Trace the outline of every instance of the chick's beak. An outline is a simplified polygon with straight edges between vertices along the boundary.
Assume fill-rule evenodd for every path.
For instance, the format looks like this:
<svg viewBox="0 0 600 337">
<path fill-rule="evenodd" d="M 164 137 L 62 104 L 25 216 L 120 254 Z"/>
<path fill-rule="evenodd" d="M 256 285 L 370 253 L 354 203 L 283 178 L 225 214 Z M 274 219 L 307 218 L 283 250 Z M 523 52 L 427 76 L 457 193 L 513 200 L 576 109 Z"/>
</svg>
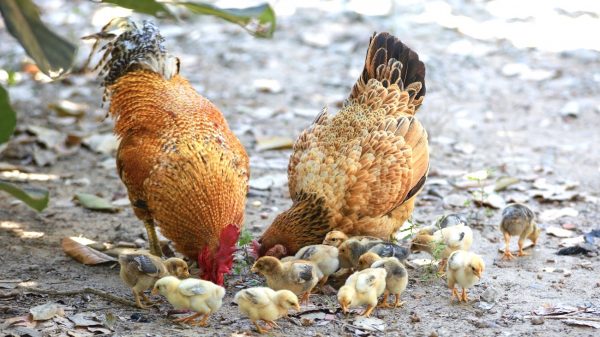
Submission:
<svg viewBox="0 0 600 337">
<path fill-rule="evenodd" d="M 479 268 L 478 270 L 476 270 L 474 274 L 475 274 L 475 276 L 479 279 L 481 278 L 482 272 Z"/>
<path fill-rule="evenodd" d="M 294 308 L 295 310 L 299 312 L 301 309 L 299 304 L 296 304 Z"/>
<path fill-rule="evenodd" d="M 158 295 L 158 288 L 156 287 L 154 287 L 151 292 L 152 295 L 154 296 Z"/>
</svg>

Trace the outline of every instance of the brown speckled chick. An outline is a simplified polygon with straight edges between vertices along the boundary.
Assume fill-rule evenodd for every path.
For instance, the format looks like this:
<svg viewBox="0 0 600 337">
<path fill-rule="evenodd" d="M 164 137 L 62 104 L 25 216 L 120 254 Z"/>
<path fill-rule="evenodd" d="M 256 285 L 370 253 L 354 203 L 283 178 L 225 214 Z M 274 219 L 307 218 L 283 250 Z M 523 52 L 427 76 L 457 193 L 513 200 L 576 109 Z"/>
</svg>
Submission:
<svg viewBox="0 0 600 337">
<path fill-rule="evenodd" d="M 182 278 L 186 278 L 190 276 L 186 262 L 178 258 L 171 258 L 164 261 L 159 257 L 148 254 L 128 254 L 119 256 L 120 272 L 121 279 L 132 289 L 136 303 L 139 308 L 145 308 L 146 306 L 140 302 L 140 298 L 148 305 L 153 303 L 145 296 L 143 292 L 153 287 L 157 280 L 165 276 L 170 275 Z"/>
<path fill-rule="evenodd" d="M 503 259 L 513 259 L 514 257 L 509 248 L 511 236 L 519 236 L 518 247 L 519 245 L 519 251 L 518 256 L 528 255 L 523 252 L 524 239 L 529 238 L 535 246 L 540 233 L 540 231 L 535 222 L 535 215 L 531 209 L 524 205 L 515 203 L 507 206 L 502 212 L 502 219 L 500 225 L 500 229 L 504 236 L 505 244 L 505 249 Z"/>
<path fill-rule="evenodd" d="M 375 246 L 385 242 L 381 239 L 372 237 L 359 236 L 361 237 L 353 237 L 347 240 L 341 244 L 338 248 L 339 252 L 338 256 L 340 264 L 340 268 L 353 268 L 357 267 L 359 258 L 370 249 Z"/>
</svg>

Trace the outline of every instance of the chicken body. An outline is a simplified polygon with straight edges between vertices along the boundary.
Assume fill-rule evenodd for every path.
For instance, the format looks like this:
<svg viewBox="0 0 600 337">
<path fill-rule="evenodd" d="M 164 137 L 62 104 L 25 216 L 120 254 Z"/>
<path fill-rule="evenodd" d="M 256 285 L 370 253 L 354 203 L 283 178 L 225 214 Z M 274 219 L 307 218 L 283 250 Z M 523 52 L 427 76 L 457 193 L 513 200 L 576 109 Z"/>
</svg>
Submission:
<svg viewBox="0 0 600 337">
<path fill-rule="evenodd" d="M 513 259 L 514 257 L 510 250 L 510 242 L 511 236 L 519 236 L 518 244 L 519 248 L 518 256 L 522 256 L 526 255 L 523 251 L 523 247 L 525 239 L 530 239 L 535 246 L 540 233 L 540 231 L 535 221 L 535 214 L 527 206 L 520 204 L 509 204 L 502 212 L 502 219 L 500 225 L 500 229 L 503 234 L 505 242 L 505 249 L 503 259 Z"/>
<path fill-rule="evenodd" d="M 423 101 L 425 90 L 424 80 L 425 66 L 418 58 L 417 54 L 389 33 L 381 33 L 373 36 L 369 45 L 362 75 L 354 86 L 346 104 L 336 115 L 330 116 L 326 109 L 318 116 L 313 124 L 300 135 L 295 144 L 288 168 L 289 189 L 293 204 L 291 208 L 279 215 L 261 237 L 259 255 L 264 255 L 276 245 L 284 246 L 288 254 L 293 254 L 304 246 L 321 243 L 326 234 L 332 230 L 340 230 L 349 236 L 368 235 L 386 239 L 400 227 L 412 213 L 415 197 L 425 183 L 429 165 L 429 156 L 427 134 L 420 122 L 413 116 Z"/>
<path fill-rule="evenodd" d="M 354 268 L 358 265 L 358 261 L 361 256 L 372 248 L 376 246 L 384 243 L 385 242 L 381 239 L 373 237 L 367 237 L 359 236 L 357 237 L 353 237 L 347 240 L 340 245 L 338 249 L 339 251 L 339 260 L 341 268 Z"/>
<path fill-rule="evenodd" d="M 436 231 L 431 235 L 425 232 L 421 232 L 417 233 L 416 237 L 412 240 L 410 249 L 412 253 L 423 251 L 427 252 L 435 258 L 440 260 L 439 272 L 443 272 L 445 270 L 447 259 L 452 253 L 458 250 L 469 250 L 473 241 L 473 234 L 470 228 L 462 223 L 454 226 L 449 226 Z"/>
<path fill-rule="evenodd" d="M 153 24 L 145 21 L 141 29 L 131 22 L 120 23 L 125 32 L 108 44 L 101 75 L 104 75 L 105 97 L 110 97 L 109 114 L 115 118 L 114 132 L 120 140 L 117 156 L 117 167 L 119 175 L 126 187 L 136 216 L 144 222 L 147 230 L 152 254 L 162 256 L 154 226 L 160 227 L 162 234 L 173 242 L 180 253 L 198 261 L 203 277 L 222 285 L 223 274 L 229 271 L 232 263 L 232 255 L 243 222 L 249 172 L 248 156 L 240 142 L 230 130 L 226 121 L 216 106 L 195 91 L 188 81 L 179 75 L 179 60 L 166 52 L 161 35 Z M 103 31 L 104 35 L 115 25 L 108 24 Z"/>
<path fill-rule="evenodd" d="M 381 304 L 382 307 L 390 307 L 388 300 L 389 295 L 391 294 L 395 296 L 395 303 L 391 306 L 395 308 L 404 305 L 404 302 L 400 302 L 400 297 L 407 287 L 408 281 L 408 276 L 407 271 L 403 264 L 395 257 L 385 257 L 387 258 L 382 258 L 374 262 L 371 266 L 371 268 L 381 268 L 385 269 L 387 273 L 386 275 L 385 282 L 386 286 L 383 298 Z"/>
<path fill-rule="evenodd" d="M 385 269 L 381 268 L 368 268 L 364 270 L 356 272 L 349 277 L 344 285 L 339 289 L 337 297 L 344 313 L 347 313 L 349 308 L 366 305 L 366 309 L 361 315 L 368 317 L 377 305 L 379 296 L 384 293 L 386 286 L 385 280 L 387 273 Z"/>
<path fill-rule="evenodd" d="M 209 316 L 218 310 L 222 305 L 222 300 L 225 295 L 225 289 L 209 281 L 190 278 L 182 280 L 172 276 L 166 276 L 156 282 L 153 289 L 153 293 L 159 293 L 167 298 L 174 308 L 195 311 L 196 313 L 190 316 L 174 320 L 178 322 L 190 323 L 192 325 L 206 326 Z M 201 316 L 203 316 L 199 322 L 194 321 Z"/>
<path fill-rule="evenodd" d="M 479 281 L 485 269 L 485 264 L 482 258 L 475 253 L 462 250 L 458 250 L 451 254 L 448 261 L 446 273 L 448 286 L 452 291 L 452 299 L 455 297 L 460 301 L 468 302 L 468 298 L 466 290 L 471 287 Z M 462 287 L 462 293 L 460 296 L 456 288 L 456 284 Z"/>
<path fill-rule="evenodd" d="M 250 271 L 260 273 L 266 278 L 267 284 L 271 289 L 278 290 L 288 289 L 297 295 L 302 295 L 301 302 L 307 302 L 311 291 L 323 276 L 316 264 L 310 261 L 296 260 L 281 262 L 277 258 L 270 256 L 265 256 L 258 259 L 252 267 Z"/>
<path fill-rule="evenodd" d="M 319 245 L 313 245 L 304 247 L 298 251 L 293 259 L 300 260 L 310 261 L 316 264 L 323 276 L 318 284 L 323 285 L 327 282 L 329 276 L 335 273 L 339 268 L 339 257 L 338 259 L 339 252 L 337 247 L 321 244 Z"/>
<path fill-rule="evenodd" d="M 255 287 L 239 291 L 235 296 L 234 300 L 238 305 L 240 311 L 248 317 L 256 327 L 259 333 L 264 333 L 273 327 L 277 327 L 275 320 L 287 315 L 289 309 L 295 308 L 298 312 L 300 309 L 297 296 L 292 292 L 288 290 L 283 290 L 275 291 L 270 288 L 264 287 Z M 258 322 L 260 320 L 264 321 L 269 327 L 261 327 Z"/>
<path fill-rule="evenodd" d="M 118 260 L 120 265 L 120 276 L 124 283 L 128 285 L 132 290 L 134 295 L 136 304 L 140 308 L 147 307 L 140 301 L 142 300 L 147 304 L 154 304 L 145 296 L 144 291 L 152 288 L 157 280 L 165 276 L 170 275 L 183 278 L 189 277 L 187 265 L 184 261 L 178 258 L 170 258 L 163 262 L 161 258 L 147 254 L 127 254 L 119 256 Z"/>
</svg>

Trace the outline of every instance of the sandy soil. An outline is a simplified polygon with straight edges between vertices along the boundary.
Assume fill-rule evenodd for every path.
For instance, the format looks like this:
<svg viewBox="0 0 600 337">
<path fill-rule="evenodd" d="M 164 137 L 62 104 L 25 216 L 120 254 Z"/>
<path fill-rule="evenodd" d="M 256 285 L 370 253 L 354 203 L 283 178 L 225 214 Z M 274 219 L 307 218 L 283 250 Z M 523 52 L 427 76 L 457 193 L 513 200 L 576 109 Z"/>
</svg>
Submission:
<svg viewBox="0 0 600 337">
<path fill-rule="evenodd" d="M 180 24 L 159 22 L 171 51 L 182 58 L 182 72 L 200 92 L 222 108 L 230 124 L 251 155 L 252 184 L 248 199 L 246 227 L 257 236 L 289 202 L 285 172 L 290 150 L 256 151 L 257 137 L 283 136 L 294 139 L 326 104 L 334 111 L 347 95 L 361 68 L 368 39 L 372 31 L 391 31 L 413 47 L 427 64 L 427 95 L 419 116 L 430 133 L 431 176 L 418 202 L 413 221 L 427 225 L 443 213 L 466 212 L 475 233 L 474 251 L 484 256 L 487 267 L 482 282 L 471 290 L 472 301 L 467 304 L 452 304 L 444 280 L 434 277 L 426 266 L 409 270 L 410 283 L 403 297 L 406 306 L 395 310 L 376 310 L 374 316 L 385 322 L 385 332 L 371 332 L 358 328 L 353 314 L 346 318 L 337 311 L 335 296 L 314 296 L 314 306 L 306 307 L 315 317 L 297 315 L 279 322 L 281 329 L 273 330 L 270 335 L 336 336 L 340 335 L 475 336 L 593 336 L 597 329 L 565 325 L 564 320 L 548 319 L 541 325 L 533 325 L 528 316 L 542 305 L 600 307 L 599 256 L 557 256 L 560 239 L 544 233 L 530 256 L 509 262 L 500 260 L 499 208 L 477 208 L 462 178 L 467 172 L 490 169 L 493 175 L 482 183 L 487 186 L 503 176 L 518 178 L 520 182 L 497 194 L 503 202 L 524 199 L 537 213 L 571 206 L 579 215 L 540 221 L 542 228 L 572 224 L 574 237 L 598 228 L 600 154 L 595 146 L 600 142 L 600 54 L 593 45 L 585 50 L 586 36 L 578 36 L 584 45 L 579 49 L 556 37 L 556 47 L 540 37 L 523 42 L 528 32 L 544 21 L 535 16 L 515 17 L 500 16 L 491 2 L 449 1 L 453 14 L 444 14 L 443 2 L 417 1 L 396 4 L 388 16 L 363 16 L 344 8 L 329 11 L 302 7 L 290 16 L 280 16 L 274 39 L 256 40 L 237 27 L 207 17 L 191 18 Z M 20 290 L 9 280 L 21 280 L 45 289 L 64 290 L 94 287 L 128 299 L 131 292 L 121 283 L 115 265 L 83 266 L 64 254 L 60 245 L 61 238 L 80 235 L 99 242 L 132 242 L 145 236 L 144 228 L 127 205 L 119 213 L 103 213 L 86 210 L 71 201 L 75 193 L 92 193 L 114 202 L 127 196 L 114 168 L 114 152 L 99 153 L 84 147 L 59 155 L 56 161 L 41 168 L 31 161 L 40 146 L 27 141 L 26 126 L 35 125 L 82 136 L 110 134 L 112 121 L 103 119 L 105 112 L 100 106 L 101 90 L 94 75 L 75 75 L 64 81 L 42 85 L 26 76 L 8 90 L 19 115 L 19 135 L 0 155 L 0 160 L 34 172 L 57 176 L 52 180 L 27 182 L 51 190 L 50 206 L 39 214 L 0 193 L 0 243 L 4 248 L 0 258 L 0 311 L 1 320 L 26 315 L 31 307 L 49 302 L 64 304 L 67 317 L 86 312 L 111 328 L 103 333 L 119 336 L 178 336 L 255 334 L 249 321 L 241 317 L 231 300 L 238 289 L 261 280 L 245 273 L 229 276 L 225 306 L 211 318 L 209 328 L 190 328 L 172 323 L 166 316 L 169 304 L 145 311 L 110 302 L 93 295 L 51 296 Z M 99 28 L 75 13 L 91 14 L 101 7 L 85 2 L 53 1 L 41 6 L 44 13 L 60 7 L 61 11 L 44 17 L 74 40 Z M 74 336 L 92 334 L 89 330 L 72 328 L 64 319 L 54 319 L 30 328 L 0 325 L 0 329 L 13 335 Z M 47 105 L 64 98 L 89 106 L 81 119 L 59 117 Z M 563 201 L 529 197 L 528 193 L 544 184 L 549 188 L 568 185 L 574 197 Z M 0 57 L 0 68 L 19 70 L 22 54 L 4 28 L 0 28 L 0 38 L 15 47 Z M 549 12 L 567 21 L 565 27 L 588 18 L 597 27 L 598 15 L 568 7 L 556 11 L 548 4 Z M 283 89 L 264 93 L 253 84 L 256 79 L 276 79 Z M 485 38 L 484 26 L 493 19 L 501 22 L 494 37 Z M 495 294 L 491 309 L 479 300 L 482 293 Z M 523 24 L 523 34 L 502 33 L 513 24 Z M 482 24 L 471 30 L 464 15 Z M 44 233 L 42 237 L 28 236 L 27 231 Z M 85 58 L 86 47 L 82 47 L 80 61 Z"/>
</svg>

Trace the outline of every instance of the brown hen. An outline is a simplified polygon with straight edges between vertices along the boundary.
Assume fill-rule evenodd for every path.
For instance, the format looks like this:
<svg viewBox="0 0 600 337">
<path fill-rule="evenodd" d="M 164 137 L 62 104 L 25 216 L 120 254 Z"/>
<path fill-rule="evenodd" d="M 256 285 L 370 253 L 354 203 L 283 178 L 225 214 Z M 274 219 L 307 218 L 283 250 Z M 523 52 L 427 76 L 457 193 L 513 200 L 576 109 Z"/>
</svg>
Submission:
<svg viewBox="0 0 600 337">
<path fill-rule="evenodd" d="M 126 186 L 136 216 L 145 222 L 152 254 L 162 256 L 154 226 L 160 227 L 161 233 L 173 242 L 177 250 L 192 259 L 197 259 L 202 272 L 201 277 L 223 285 L 223 274 L 228 272 L 232 263 L 232 256 L 243 221 L 249 173 L 248 157 L 241 143 L 231 131 L 221 112 L 208 100 L 196 92 L 186 79 L 179 75 L 179 60 L 168 53 L 163 45 L 164 39 L 152 23 L 145 21 L 140 29 L 132 21 L 114 20 L 93 38 L 113 38 L 105 47 L 107 49 L 101 62 L 105 98 L 110 98 L 109 114 L 116 119 L 114 131 L 120 140 L 117 156 L 117 172 Z M 119 27 L 125 31 L 117 36 L 107 32 Z"/>
<path fill-rule="evenodd" d="M 429 156 L 427 134 L 420 122 L 413 116 L 425 97 L 425 67 L 416 54 L 399 40 L 388 33 L 378 33 L 371 38 L 362 74 L 354 86 L 346 104 L 338 113 L 332 116 L 325 109 L 308 129 L 302 132 L 295 144 L 288 168 L 289 189 L 293 204 L 290 209 L 280 214 L 262 236 L 256 246 L 259 255 L 274 254 L 274 250 L 292 255 L 303 246 L 320 243 L 330 230 L 340 230 L 349 236 L 368 235 L 386 239 L 401 227 L 413 211 L 415 197 L 425 183 L 429 166 Z"/>
</svg>

